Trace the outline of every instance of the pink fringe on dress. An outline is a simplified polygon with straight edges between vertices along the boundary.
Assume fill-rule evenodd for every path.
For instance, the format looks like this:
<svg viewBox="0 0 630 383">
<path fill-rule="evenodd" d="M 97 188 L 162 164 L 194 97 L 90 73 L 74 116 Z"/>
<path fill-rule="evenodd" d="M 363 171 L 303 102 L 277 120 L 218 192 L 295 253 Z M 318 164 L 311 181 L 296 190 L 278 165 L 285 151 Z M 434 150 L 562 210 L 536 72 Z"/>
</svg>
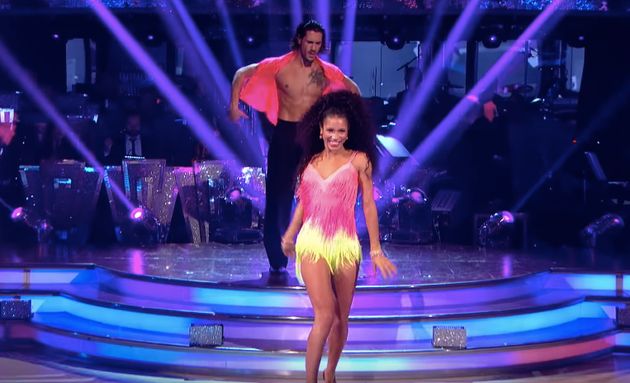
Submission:
<svg viewBox="0 0 630 383">
<path fill-rule="evenodd" d="M 300 259 L 305 256 L 314 261 L 321 258 L 325 259 L 333 273 L 340 267 L 349 263 L 361 261 L 361 250 L 356 231 L 355 212 L 358 190 L 358 173 L 352 164 L 351 160 L 340 167 L 324 180 L 310 163 L 305 170 L 298 191 L 298 195 L 303 207 L 303 225 L 296 242 L 296 248 L 297 256 L 296 265 L 298 277 L 302 276 L 300 270 Z"/>
</svg>

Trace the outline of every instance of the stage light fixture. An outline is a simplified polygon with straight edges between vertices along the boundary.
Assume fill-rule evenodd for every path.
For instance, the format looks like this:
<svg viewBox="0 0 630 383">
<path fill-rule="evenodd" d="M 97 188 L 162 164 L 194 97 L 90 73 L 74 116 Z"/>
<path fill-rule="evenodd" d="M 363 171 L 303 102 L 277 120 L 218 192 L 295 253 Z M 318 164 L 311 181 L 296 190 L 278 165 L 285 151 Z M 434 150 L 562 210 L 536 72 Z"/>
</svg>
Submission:
<svg viewBox="0 0 630 383">
<path fill-rule="evenodd" d="M 582 34 L 576 34 L 572 36 L 571 36 L 567 39 L 567 43 L 570 47 L 577 48 L 584 48 L 586 45 L 587 40 L 585 36 Z"/>
<path fill-rule="evenodd" d="M 412 244 L 429 243 L 434 240 L 433 223 L 431 208 L 428 197 L 424 191 L 419 188 L 416 187 L 407 189 L 403 197 L 391 198 L 396 209 L 397 223 L 396 228 L 391 232 L 390 241 L 397 243 L 407 243 Z"/>
<path fill-rule="evenodd" d="M 481 33 L 481 41 L 484 47 L 488 49 L 495 49 L 499 47 L 504 39 L 503 26 L 493 26 L 482 28 Z"/>
<path fill-rule="evenodd" d="M 480 226 L 478 234 L 478 242 L 481 247 L 504 247 L 510 245 L 515 220 L 514 215 L 508 211 L 501 211 L 493 214 Z"/>
<path fill-rule="evenodd" d="M 161 228 L 158 219 L 149 209 L 144 206 L 140 206 L 133 209 L 129 212 L 128 221 L 125 225 L 124 230 L 129 234 L 126 240 L 129 243 L 135 245 L 147 245 L 159 243 L 160 233 Z"/>
<path fill-rule="evenodd" d="M 240 35 L 240 39 L 245 47 L 253 49 L 258 47 L 261 45 L 263 38 L 259 33 L 250 31 L 245 31 Z"/>
<path fill-rule="evenodd" d="M 405 39 L 404 39 L 399 32 L 385 31 L 384 43 L 389 49 L 394 50 L 399 50 L 403 48 L 406 43 Z"/>
<path fill-rule="evenodd" d="M 611 213 L 607 213 L 590 223 L 582 230 L 581 234 L 584 245 L 590 248 L 595 248 L 602 237 L 614 235 L 622 230 L 625 225 L 623 218 L 617 214 Z"/>
<path fill-rule="evenodd" d="M 22 207 L 17 207 L 12 211 L 10 216 L 12 221 L 16 222 L 20 222 L 21 221 L 25 218 L 26 214 L 26 210 Z"/>
<path fill-rule="evenodd" d="M 484 37 L 484 38 L 482 42 L 485 47 L 491 49 L 497 48 L 500 46 L 501 42 L 499 36 L 493 33 Z"/>
<path fill-rule="evenodd" d="M 129 217 L 132 221 L 139 222 L 143 220 L 143 219 L 146 215 L 145 209 L 142 207 L 138 207 L 133 209 L 132 209 L 129 215 Z"/>
<path fill-rule="evenodd" d="M 18 207 L 13 209 L 10 215 L 11 220 L 17 223 L 22 222 L 31 229 L 35 230 L 37 237 L 39 243 L 47 242 L 51 233 L 53 232 L 53 228 L 51 224 L 44 218 L 40 218 L 35 215 L 29 210 L 23 207 Z"/>
<path fill-rule="evenodd" d="M 406 40 L 403 33 L 402 25 L 403 21 L 395 18 L 384 17 L 383 22 L 381 33 L 381 40 L 382 44 L 386 45 L 389 49 L 394 50 L 399 50 L 403 48 L 406 43 Z"/>
<path fill-rule="evenodd" d="M 253 218 L 254 214 L 252 200 L 246 196 L 243 190 L 238 187 L 233 187 L 227 191 L 225 197 L 220 199 L 219 204 L 219 226 L 214 233 L 214 239 L 219 242 L 230 243 L 253 243 L 262 240 L 262 233 L 254 224 Z"/>
</svg>

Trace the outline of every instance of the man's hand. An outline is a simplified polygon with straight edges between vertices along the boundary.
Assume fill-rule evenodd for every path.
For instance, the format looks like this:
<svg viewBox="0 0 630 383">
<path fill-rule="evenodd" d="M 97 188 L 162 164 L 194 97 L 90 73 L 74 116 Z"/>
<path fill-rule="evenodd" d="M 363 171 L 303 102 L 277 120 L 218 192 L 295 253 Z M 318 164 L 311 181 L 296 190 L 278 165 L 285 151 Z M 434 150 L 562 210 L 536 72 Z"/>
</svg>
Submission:
<svg viewBox="0 0 630 383">
<path fill-rule="evenodd" d="M 242 119 L 249 119 L 249 116 L 237 107 L 231 107 L 229 111 L 229 117 L 231 121 L 237 123 Z"/>
</svg>

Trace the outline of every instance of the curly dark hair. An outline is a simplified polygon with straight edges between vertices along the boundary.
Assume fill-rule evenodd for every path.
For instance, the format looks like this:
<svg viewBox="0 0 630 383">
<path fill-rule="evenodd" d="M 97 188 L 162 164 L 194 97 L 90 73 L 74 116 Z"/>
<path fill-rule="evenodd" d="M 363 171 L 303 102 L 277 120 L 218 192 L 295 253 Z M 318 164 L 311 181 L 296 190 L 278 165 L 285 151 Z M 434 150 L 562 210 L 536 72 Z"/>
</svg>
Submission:
<svg viewBox="0 0 630 383">
<path fill-rule="evenodd" d="M 290 49 L 295 50 L 299 49 L 300 45 L 299 40 L 305 36 L 308 31 L 313 31 L 322 33 L 322 45 L 319 53 L 326 52 L 326 32 L 324 28 L 320 23 L 312 19 L 304 21 L 297 26 L 295 33 L 290 43 Z"/>
<path fill-rule="evenodd" d="M 349 91 L 344 90 L 330 93 L 322 97 L 307 111 L 299 125 L 297 139 L 301 149 L 301 160 L 298 174 L 301 176 L 306 167 L 315 156 L 324 150 L 324 144 L 320 137 L 320 125 L 327 116 L 341 116 L 346 118 L 348 122 L 348 139 L 344 144 L 345 149 L 360 151 L 366 154 L 373 169 L 377 167 L 376 129 L 366 105 L 360 96 Z"/>
</svg>

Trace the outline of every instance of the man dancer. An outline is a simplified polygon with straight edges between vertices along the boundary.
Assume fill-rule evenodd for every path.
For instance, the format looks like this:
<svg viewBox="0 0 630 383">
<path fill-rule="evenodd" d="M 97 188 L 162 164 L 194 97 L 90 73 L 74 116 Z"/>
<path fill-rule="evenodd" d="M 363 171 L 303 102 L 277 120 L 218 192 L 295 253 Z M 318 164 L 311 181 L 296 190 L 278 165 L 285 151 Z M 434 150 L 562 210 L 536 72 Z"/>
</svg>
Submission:
<svg viewBox="0 0 630 383">
<path fill-rule="evenodd" d="M 297 123 L 301 120 L 304 114 L 322 95 L 339 90 L 349 90 L 358 94 L 359 90 L 356 84 L 332 64 L 322 61 L 317 55 L 325 49 L 325 31 L 321 24 L 313 20 L 308 20 L 299 25 L 291 42 L 291 52 L 279 57 L 268 58 L 237 70 L 233 79 L 229 113 L 232 122 L 247 117 L 238 107 L 239 99 L 259 111 L 264 113 L 271 124 L 275 125 L 268 151 L 267 165 L 264 243 L 272 273 L 284 273 L 288 260 L 282 251 L 279 240 L 289 224 L 297 169 L 300 153 L 296 138 Z"/>
</svg>

